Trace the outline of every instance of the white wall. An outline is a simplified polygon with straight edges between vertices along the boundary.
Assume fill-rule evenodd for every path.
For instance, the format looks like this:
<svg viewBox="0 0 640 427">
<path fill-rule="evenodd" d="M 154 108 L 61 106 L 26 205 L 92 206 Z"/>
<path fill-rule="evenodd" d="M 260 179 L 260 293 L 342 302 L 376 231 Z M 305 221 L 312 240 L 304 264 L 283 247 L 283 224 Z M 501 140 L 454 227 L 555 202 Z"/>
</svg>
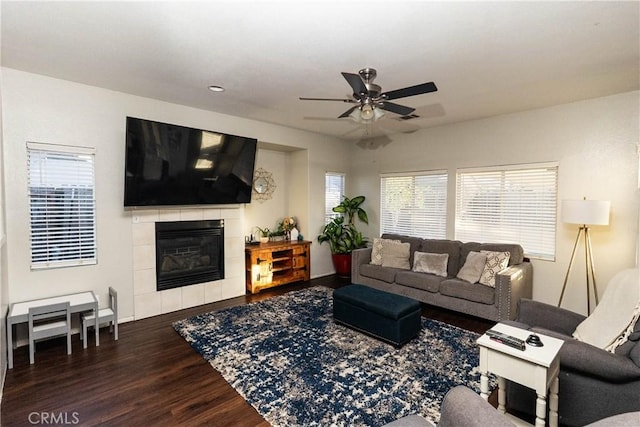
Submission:
<svg viewBox="0 0 640 427">
<path fill-rule="evenodd" d="M 263 228 L 267 227 L 274 232 L 284 217 L 292 216 L 296 218 L 299 232 L 303 233 L 305 239 L 310 240 L 314 236 L 310 233 L 309 208 L 311 201 L 309 194 L 309 149 L 284 150 L 269 144 L 268 148 L 260 147 L 256 157 L 256 169 L 261 168 L 272 174 L 272 178 L 275 184 L 275 189 L 270 200 L 258 200 L 254 193 L 252 203 L 245 208 L 245 235 L 253 234 L 257 238 L 256 226 Z"/>
<path fill-rule="evenodd" d="M 290 182 L 287 175 L 287 171 L 290 163 L 290 152 L 278 151 L 262 148 L 258 150 L 256 157 L 256 169 L 261 168 L 271 173 L 275 188 L 270 199 L 266 200 L 258 200 L 254 194 L 252 197 L 252 203 L 247 206 L 245 210 L 245 235 L 253 234 L 257 237 L 257 227 L 263 228 L 267 227 L 271 230 L 275 230 L 277 223 L 286 216 L 294 215 L 295 212 L 289 213 L 289 194 Z"/>
<path fill-rule="evenodd" d="M 5 220 L 5 197 L 3 173 L 4 169 L 2 148 L 4 144 L 2 132 L 0 132 L 0 312 L 2 315 L 0 318 L 0 378 L 1 386 L 3 389 L 6 367 L 6 359 L 7 355 L 6 348 L 6 318 L 4 313 L 7 313 L 9 298 L 7 272 L 7 252 Z M 0 69 L 0 131 L 2 128 L 2 107 L 1 103 L 3 95 L 1 83 L 3 73 Z"/>
<path fill-rule="evenodd" d="M 132 254 L 132 213 L 123 209 L 125 116 L 133 116 L 258 138 L 260 142 L 281 145 L 308 152 L 309 161 L 304 171 L 297 171 L 296 176 L 308 181 L 308 192 L 321 196 L 324 191 L 324 172 L 337 164 L 345 169 L 348 159 L 348 148 L 343 142 L 315 134 L 158 101 L 4 68 L 2 86 L 4 146 L 4 172 L 6 199 L 8 301 L 12 302 L 93 289 L 106 299 L 108 285 L 118 288 L 120 317 L 134 318 Z M 31 271 L 29 267 L 29 231 L 25 145 L 27 141 L 96 147 L 96 180 L 98 264 L 93 266 Z M 312 251 L 312 272 L 317 275 L 332 273 L 331 261 L 314 245 Z M 308 207 L 300 208 L 301 212 L 323 212 L 324 197 L 307 198 Z M 322 228 L 322 215 L 308 215 L 308 236 L 316 233 Z M 282 165 L 288 160 L 267 157 L 271 155 L 260 150 L 258 160 Z M 262 212 L 252 212 L 251 223 L 243 222 L 242 229 L 248 229 L 258 215 L 272 215 L 264 205 Z M 280 202 L 289 209 L 296 204 L 286 195 Z M 291 157 L 299 161 L 302 154 L 295 154 Z"/>
<path fill-rule="evenodd" d="M 609 279 L 618 271 L 635 265 L 639 202 L 637 145 L 640 140 L 639 121 L 639 92 L 634 92 L 513 114 L 428 129 L 410 134 L 392 135 L 393 142 L 379 149 L 363 149 L 352 145 L 352 183 L 350 193 L 367 195 L 366 204 L 370 214 L 370 224 L 365 234 L 371 236 L 379 235 L 379 174 L 400 171 L 449 170 L 449 212 L 454 212 L 455 168 L 554 161 L 559 163 L 559 199 L 587 198 L 611 201 L 611 224 L 607 227 L 594 227 L 591 231 L 599 294 L 604 290 Z M 557 304 L 562 284 L 577 231 L 577 227 L 558 222 L 556 262 L 534 260 L 534 299 Z M 563 307 L 586 313 L 584 254 L 579 252 L 563 302 Z M 453 221 L 449 222 L 448 236 L 453 237 Z"/>
<path fill-rule="evenodd" d="M 304 237 L 312 241 L 321 229 L 324 218 L 324 175 L 326 171 L 347 171 L 347 195 L 367 195 L 365 206 L 370 215 L 370 226 L 365 228 L 365 235 L 378 235 L 379 173 L 399 171 L 449 169 L 452 186 L 456 168 L 487 165 L 555 161 L 560 163 L 559 198 L 583 197 L 612 200 L 612 218 L 610 227 L 592 230 L 600 294 L 616 270 L 635 265 L 639 202 L 638 183 L 638 91 L 549 108 L 428 129 L 416 133 L 392 135 L 393 142 L 378 149 L 364 149 L 354 144 L 314 134 L 73 83 L 5 68 L 2 72 L 3 143 L 6 219 L 6 264 L 7 290 L 0 298 L 10 302 L 90 289 L 106 296 L 107 286 L 115 284 L 119 288 L 121 316 L 133 318 L 132 227 L 131 213 L 122 208 L 125 116 L 129 115 L 255 137 L 268 147 L 258 151 L 258 164 L 277 174 L 280 193 L 277 205 L 253 203 L 244 207 L 243 230 L 248 232 L 253 225 L 268 225 L 285 215 L 298 215 Z M 97 148 L 98 265 L 32 272 L 29 268 L 29 233 L 25 145 L 27 141 L 93 146 Z M 534 298 L 556 304 L 576 231 L 575 227 L 558 224 L 556 262 L 534 261 Z M 576 264 L 565 300 L 564 307 L 584 312 L 586 306 L 580 264 Z M 312 277 L 333 273 L 328 246 L 312 245 Z M 269 146 L 285 147 L 294 151 L 282 152 Z"/>
</svg>

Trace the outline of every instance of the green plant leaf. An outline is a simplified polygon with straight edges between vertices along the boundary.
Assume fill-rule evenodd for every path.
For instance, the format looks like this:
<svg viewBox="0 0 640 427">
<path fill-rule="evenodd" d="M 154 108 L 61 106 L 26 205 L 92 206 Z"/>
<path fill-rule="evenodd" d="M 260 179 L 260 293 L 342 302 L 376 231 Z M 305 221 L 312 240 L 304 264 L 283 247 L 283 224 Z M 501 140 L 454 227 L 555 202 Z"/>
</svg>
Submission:
<svg viewBox="0 0 640 427">
<path fill-rule="evenodd" d="M 356 196 L 350 200 L 350 206 L 354 207 L 352 208 L 356 208 L 358 207 L 364 202 L 365 198 L 365 196 Z"/>
</svg>

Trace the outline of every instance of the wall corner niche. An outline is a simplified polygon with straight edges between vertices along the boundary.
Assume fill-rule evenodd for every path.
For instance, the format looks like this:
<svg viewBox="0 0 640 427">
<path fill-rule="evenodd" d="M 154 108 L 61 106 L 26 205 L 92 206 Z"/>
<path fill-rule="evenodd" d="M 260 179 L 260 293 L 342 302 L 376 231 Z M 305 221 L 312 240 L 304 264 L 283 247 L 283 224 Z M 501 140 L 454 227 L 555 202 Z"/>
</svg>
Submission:
<svg viewBox="0 0 640 427">
<path fill-rule="evenodd" d="M 276 188 L 277 187 L 273 178 L 272 173 L 267 171 L 261 167 L 254 170 L 254 175 L 252 193 L 252 198 L 262 203 L 266 200 L 270 200 L 271 199 Z"/>
</svg>

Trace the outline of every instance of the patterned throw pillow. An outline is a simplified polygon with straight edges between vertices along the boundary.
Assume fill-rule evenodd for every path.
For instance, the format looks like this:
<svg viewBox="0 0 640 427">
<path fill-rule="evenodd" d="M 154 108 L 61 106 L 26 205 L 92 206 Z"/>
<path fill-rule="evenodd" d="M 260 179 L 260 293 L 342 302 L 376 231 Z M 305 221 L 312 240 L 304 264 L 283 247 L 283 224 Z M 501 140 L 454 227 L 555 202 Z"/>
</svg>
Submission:
<svg viewBox="0 0 640 427">
<path fill-rule="evenodd" d="M 477 283 L 480 279 L 483 272 L 486 264 L 487 258 L 486 254 L 478 252 L 472 251 L 467 255 L 465 263 L 458 273 L 456 277 L 462 280 L 472 283 Z"/>
<path fill-rule="evenodd" d="M 447 267 L 449 254 L 427 253 L 416 251 L 414 254 L 414 259 L 413 272 L 419 272 L 428 273 L 443 277 L 447 277 Z"/>
<path fill-rule="evenodd" d="M 377 265 L 382 265 L 383 254 L 384 248 L 384 244 L 387 242 L 391 242 L 400 243 L 400 240 L 395 240 L 378 238 L 374 238 L 373 241 L 370 264 Z"/>
<path fill-rule="evenodd" d="M 507 251 L 503 252 L 483 251 L 480 252 L 488 257 L 479 282 L 480 283 L 491 287 L 495 287 L 495 275 L 507 267 L 510 257 L 510 252 Z"/>
</svg>

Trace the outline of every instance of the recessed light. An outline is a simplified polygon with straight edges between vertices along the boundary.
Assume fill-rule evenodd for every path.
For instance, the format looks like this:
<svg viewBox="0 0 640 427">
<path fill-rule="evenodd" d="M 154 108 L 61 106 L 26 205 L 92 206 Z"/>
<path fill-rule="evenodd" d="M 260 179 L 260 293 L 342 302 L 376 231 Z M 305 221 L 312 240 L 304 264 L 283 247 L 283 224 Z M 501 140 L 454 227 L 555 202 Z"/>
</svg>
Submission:
<svg viewBox="0 0 640 427">
<path fill-rule="evenodd" d="M 223 92 L 225 89 L 223 87 L 215 85 L 212 85 L 208 87 L 209 90 L 215 92 Z"/>
</svg>

